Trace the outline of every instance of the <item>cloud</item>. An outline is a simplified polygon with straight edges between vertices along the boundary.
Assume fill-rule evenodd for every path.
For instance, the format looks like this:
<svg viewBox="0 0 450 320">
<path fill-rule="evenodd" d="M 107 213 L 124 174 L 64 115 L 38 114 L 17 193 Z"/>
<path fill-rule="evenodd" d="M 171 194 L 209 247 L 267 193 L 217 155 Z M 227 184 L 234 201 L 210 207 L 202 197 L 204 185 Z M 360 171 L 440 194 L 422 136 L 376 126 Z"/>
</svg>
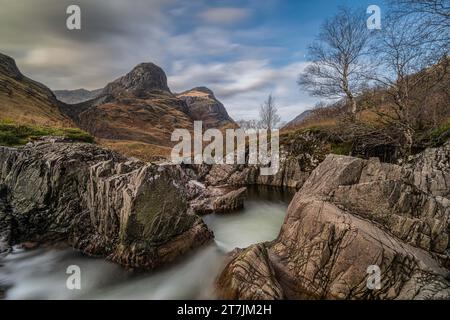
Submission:
<svg viewBox="0 0 450 320">
<path fill-rule="evenodd" d="M 272 67 L 269 60 L 257 60 L 243 60 L 224 63 L 194 64 L 185 67 L 178 68 L 177 73 L 168 77 L 170 87 L 179 92 L 197 86 L 207 86 L 214 91 L 217 98 L 223 102 L 231 116 L 236 119 L 252 119 L 258 117 L 259 107 L 269 94 L 273 94 L 276 99 L 279 112 L 284 121 L 288 121 L 313 105 L 316 101 L 299 89 L 296 82 L 298 75 L 305 67 L 306 63 L 292 63 L 280 68 Z"/>
<path fill-rule="evenodd" d="M 207 86 L 214 90 L 217 96 L 225 105 L 233 118 L 257 118 L 259 105 L 271 91 L 278 99 L 280 112 L 285 120 L 292 118 L 314 103 L 310 103 L 311 99 L 301 93 L 296 85 L 296 78 L 302 66 L 290 62 L 274 67 L 273 58 L 285 56 L 285 48 L 274 45 L 272 40 L 277 38 L 272 29 L 260 24 L 249 27 L 236 26 L 237 22 L 252 18 L 260 4 L 257 0 L 251 5 L 239 7 L 212 7 L 210 0 L 190 2 L 178 0 L 133 0 L 132 4 L 123 0 L 58 0 L 24 0 L 18 1 L 0 0 L 0 34 L 1 52 L 13 57 L 24 74 L 54 89 L 73 89 L 78 88 L 97 89 L 129 71 L 137 64 L 143 62 L 153 62 L 161 66 L 169 76 L 169 84 L 174 91 L 183 91 L 196 86 Z M 67 31 L 65 23 L 66 9 L 69 4 L 77 4 L 82 8 L 82 31 Z"/>
<path fill-rule="evenodd" d="M 250 14 L 250 10 L 241 8 L 225 7 L 219 7 L 217 8 L 213 8 L 202 11 L 199 16 L 204 22 L 212 24 L 230 24 L 239 22 L 247 18 Z"/>
</svg>

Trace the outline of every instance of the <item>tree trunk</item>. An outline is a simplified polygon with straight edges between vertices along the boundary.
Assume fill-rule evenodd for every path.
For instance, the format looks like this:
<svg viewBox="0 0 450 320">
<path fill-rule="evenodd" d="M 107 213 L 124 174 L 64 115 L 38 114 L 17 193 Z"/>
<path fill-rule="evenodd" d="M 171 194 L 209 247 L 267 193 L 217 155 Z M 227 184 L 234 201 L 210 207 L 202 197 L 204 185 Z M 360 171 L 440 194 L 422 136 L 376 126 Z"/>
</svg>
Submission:
<svg viewBox="0 0 450 320">
<path fill-rule="evenodd" d="M 408 127 L 403 130 L 403 134 L 404 142 L 400 149 L 402 158 L 406 161 L 409 155 L 411 155 L 412 148 L 413 144 L 413 139 L 414 133 L 412 129 Z"/>
</svg>

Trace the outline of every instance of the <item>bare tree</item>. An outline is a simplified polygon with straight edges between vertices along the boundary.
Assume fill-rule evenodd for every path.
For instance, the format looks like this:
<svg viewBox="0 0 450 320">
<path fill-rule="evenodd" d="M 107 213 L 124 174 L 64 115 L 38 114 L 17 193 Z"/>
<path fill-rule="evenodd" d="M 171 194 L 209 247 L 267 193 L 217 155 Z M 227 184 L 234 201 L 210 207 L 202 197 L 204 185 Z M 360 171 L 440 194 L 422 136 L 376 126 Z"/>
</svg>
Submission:
<svg viewBox="0 0 450 320">
<path fill-rule="evenodd" d="M 346 98 L 350 106 L 351 113 L 355 115 L 357 111 L 357 105 L 355 97 L 360 91 L 363 86 L 365 65 L 363 59 L 368 41 L 369 32 L 366 26 L 366 22 L 363 10 L 355 11 L 346 8 L 342 8 L 337 15 L 332 18 L 327 20 L 322 26 L 317 42 L 313 43 L 309 49 L 309 55 L 312 62 L 299 77 L 298 84 L 307 90 L 314 96 L 331 99 L 337 99 Z"/>
<path fill-rule="evenodd" d="M 448 28 L 450 27 L 450 2 L 447 0 L 391 0 L 390 2 L 396 12 L 396 16 L 401 15 L 420 14 L 421 17 L 428 19 L 430 19 L 431 24 L 436 26 L 439 25 Z"/>
<path fill-rule="evenodd" d="M 414 19 L 414 24 L 409 27 L 414 28 L 425 37 L 421 40 L 428 44 L 430 49 L 443 51 L 443 55 L 448 53 L 450 37 L 450 0 L 390 0 L 392 15 L 397 19 L 408 17 Z"/>
<path fill-rule="evenodd" d="M 260 119 L 261 127 L 268 130 L 269 132 L 273 129 L 276 128 L 277 124 L 281 121 L 281 119 L 277 112 L 279 112 L 278 111 L 275 105 L 275 100 L 271 94 L 270 94 L 265 102 L 261 105 L 260 110 Z"/>
<path fill-rule="evenodd" d="M 375 110 L 385 124 L 398 129 L 403 139 L 399 141 L 403 157 L 410 154 L 414 136 L 414 124 L 418 115 L 414 111 L 424 106 L 416 101 L 417 96 L 416 92 L 423 92 L 422 97 L 435 86 L 440 83 L 447 72 L 448 66 L 448 58 L 441 55 L 439 51 L 431 50 L 430 43 L 426 41 L 428 33 L 424 31 L 423 33 L 414 28 L 416 21 L 412 16 L 397 17 L 387 19 L 371 50 L 374 62 L 378 67 L 372 73 L 368 74 L 368 78 L 386 89 L 386 93 L 390 98 L 388 102 Z"/>
</svg>

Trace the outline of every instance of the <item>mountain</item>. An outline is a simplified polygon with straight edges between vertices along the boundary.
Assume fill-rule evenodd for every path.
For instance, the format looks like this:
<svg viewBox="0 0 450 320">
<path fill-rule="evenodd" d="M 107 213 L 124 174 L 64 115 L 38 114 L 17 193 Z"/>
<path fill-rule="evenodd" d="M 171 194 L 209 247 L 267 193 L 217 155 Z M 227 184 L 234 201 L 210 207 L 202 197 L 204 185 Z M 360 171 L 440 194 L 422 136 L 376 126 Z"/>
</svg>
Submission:
<svg viewBox="0 0 450 320">
<path fill-rule="evenodd" d="M 161 91 L 170 93 L 170 90 L 167 84 L 167 78 L 165 73 L 162 68 L 152 63 L 142 63 L 138 65 L 130 72 L 124 76 L 110 83 L 104 88 L 102 93 L 105 95 L 110 95 L 118 99 L 124 97 L 139 98 L 146 99 L 152 92 Z"/>
<path fill-rule="evenodd" d="M 233 120 L 228 114 L 222 103 L 218 101 L 211 90 L 205 87 L 197 87 L 176 95 L 180 99 L 186 103 L 189 109 L 188 112 L 191 117 L 196 120 L 202 120 L 205 128 L 218 128 L 228 126 L 237 126 Z"/>
<path fill-rule="evenodd" d="M 178 94 L 171 93 L 164 70 L 152 63 L 141 63 L 125 75 L 109 83 L 102 89 L 90 91 L 84 89 L 56 91 L 56 95 L 45 86 L 22 75 L 13 59 L 4 55 L 0 55 L 0 119 L 9 120 L 19 123 L 33 124 L 60 127 L 72 127 L 77 126 L 94 136 L 98 143 L 125 154 L 147 160 L 151 160 L 155 157 L 168 156 L 172 147 L 176 142 L 171 142 L 171 135 L 175 129 L 187 129 L 191 131 L 195 120 L 204 120 L 204 128 L 214 128 L 223 129 L 237 126 L 231 118 L 222 103 L 216 99 L 213 92 L 205 87 L 197 88 Z"/>
<path fill-rule="evenodd" d="M 82 88 L 81 89 L 71 90 L 57 90 L 53 91 L 55 95 L 58 100 L 68 104 L 75 104 L 87 101 L 96 98 L 101 93 L 103 89 L 99 89 L 90 91 Z"/>
<path fill-rule="evenodd" d="M 292 120 L 286 124 L 283 128 L 284 129 L 294 128 L 296 127 L 309 118 L 313 113 L 313 111 L 311 110 L 306 110 L 297 116 Z"/>
<path fill-rule="evenodd" d="M 43 85 L 24 76 L 18 68 L 14 60 L 10 57 L 0 53 L 0 119 L 3 120 L 7 119 L 12 120 L 17 123 L 22 123 L 63 127 L 73 126 L 71 119 L 62 113 L 63 103 L 59 102 L 50 89 Z"/>
<path fill-rule="evenodd" d="M 144 63 L 137 66 L 129 73 L 106 85 L 97 98 L 80 104 L 69 106 L 63 110 L 68 115 L 83 129 L 100 139 L 139 142 L 164 146 L 171 146 L 170 136 L 175 128 L 191 128 L 193 120 L 187 113 L 187 107 L 182 100 L 176 98 L 170 91 L 167 85 L 167 79 L 163 70 L 152 63 Z"/>
<path fill-rule="evenodd" d="M 198 120 L 203 120 L 206 128 L 214 127 L 219 129 L 236 125 L 230 117 L 222 104 L 218 101 L 210 90 L 205 88 L 197 88 L 178 94 L 172 93 L 167 83 L 167 78 L 164 70 L 152 63 L 140 63 L 127 74 L 106 85 L 93 99 L 72 105 L 66 105 L 63 109 L 64 113 L 73 119 L 78 126 L 92 134 L 109 147 L 130 155 L 142 157 L 145 152 L 154 153 L 156 149 L 167 155 L 171 146 L 176 142 L 171 142 L 171 134 L 176 129 L 193 129 L 193 121 Z M 128 146 L 134 146 L 132 150 L 127 150 Z"/>
</svg>

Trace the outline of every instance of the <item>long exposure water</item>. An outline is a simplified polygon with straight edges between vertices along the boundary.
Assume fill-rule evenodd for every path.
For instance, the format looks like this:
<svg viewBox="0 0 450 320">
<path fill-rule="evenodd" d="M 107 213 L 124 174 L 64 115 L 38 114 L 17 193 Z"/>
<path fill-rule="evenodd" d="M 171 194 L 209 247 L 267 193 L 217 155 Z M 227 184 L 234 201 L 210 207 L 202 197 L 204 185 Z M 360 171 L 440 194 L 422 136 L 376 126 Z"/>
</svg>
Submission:
<svg viewBox="0 0 450 320">
<path fill-rule="evenodd" d="M 128 271 L 117 265 L 102 259 L 87 257 L 72 249 L 41 248 L 30 250 L 15 248 L 13 252 L 0 260 L 0 287 L 7 287 L 5 299 L 209 299 L 213 298 L 213 282 L 223 264 L 225 254 L 237 247 L 244 248 L 254 243 L 273 240 L 277 237 L 286 213 L 286 209 L 293 195 L 291 191 L 276 188 L 257 187 L 249 188 L 245 208 L 237 212 L 219 215 L 213 214 L 202 217 L 215 236 L 215 242 L 182 258 L 174 264 L 155 272 L 139 274 Z M 70 265 L 79 266 L 81 271 L 81 290 L 68 290 L 65 284 L 69 275 L 65 272 Z"/>
</svg>

